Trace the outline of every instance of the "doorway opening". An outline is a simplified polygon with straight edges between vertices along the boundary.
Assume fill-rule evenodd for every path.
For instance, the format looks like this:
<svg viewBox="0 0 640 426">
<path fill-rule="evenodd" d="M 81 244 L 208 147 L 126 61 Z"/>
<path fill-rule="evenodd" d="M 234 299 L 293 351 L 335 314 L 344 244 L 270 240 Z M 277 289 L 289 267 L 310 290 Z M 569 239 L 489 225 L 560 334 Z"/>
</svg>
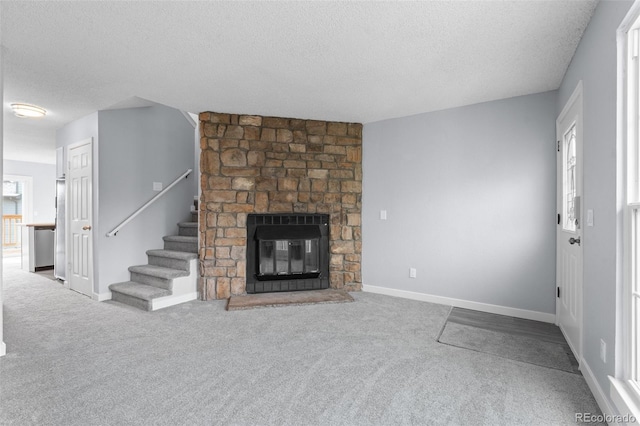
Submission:
<svg viewBox="0 0 640 426">
<path fill-rule="evenodd" d="M 33 179 L 31 176 L 3 175 L 2 226 L 2 257 L 20 257 L 22 244 L 22 225 L 32 221 L 32 197 Z"/>
</svg>

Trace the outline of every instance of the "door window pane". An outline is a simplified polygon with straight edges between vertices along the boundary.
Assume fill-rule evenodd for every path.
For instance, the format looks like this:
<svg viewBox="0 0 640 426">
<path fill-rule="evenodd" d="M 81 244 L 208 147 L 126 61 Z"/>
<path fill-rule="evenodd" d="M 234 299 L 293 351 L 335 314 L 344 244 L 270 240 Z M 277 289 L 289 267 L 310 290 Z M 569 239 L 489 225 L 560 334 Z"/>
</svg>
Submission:
<svg viewBox="0 0 640 426">
<path fill-rule="evenodd" d="M 577 216 L 575 201 L 577 193 L 576 170 L 577 159 L 576 154 L 576 127 L 575 122 L 566 133 L 563 138 L 563 185 L 562 196 L 563 214 L 562 212 L 563 222 L 563 230 L 568 231 L 575 232 L 577 224 L 576 222 Z"/>
</svg>

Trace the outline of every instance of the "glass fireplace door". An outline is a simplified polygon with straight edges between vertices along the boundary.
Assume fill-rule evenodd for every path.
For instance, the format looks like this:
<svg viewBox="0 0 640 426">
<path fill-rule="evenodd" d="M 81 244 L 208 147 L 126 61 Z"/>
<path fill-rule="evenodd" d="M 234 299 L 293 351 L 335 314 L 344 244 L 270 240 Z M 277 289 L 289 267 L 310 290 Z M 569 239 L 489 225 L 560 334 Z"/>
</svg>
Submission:
<svg viewBox="0 0 640 426">
<path fill-rule="evenodd" d="M 294 240 L 260 240 L 258 249 L 259 253 L 259 276 L 269 275 L 282 276 L 308 274 L 319 273 L 319 243 L 318 239 L 298 239 Z"/>
</svg>

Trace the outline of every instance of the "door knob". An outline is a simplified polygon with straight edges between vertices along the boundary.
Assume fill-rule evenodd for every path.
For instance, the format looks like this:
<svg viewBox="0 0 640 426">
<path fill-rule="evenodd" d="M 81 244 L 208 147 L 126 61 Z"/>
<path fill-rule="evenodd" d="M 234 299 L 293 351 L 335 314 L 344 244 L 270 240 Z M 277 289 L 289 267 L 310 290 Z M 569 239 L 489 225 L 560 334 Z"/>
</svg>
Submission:
<svg viewBox="0 0 640 426">
<path fill-rule="evenodd" d="M 572 245 L 578 243 L 576 244 L 581 245 L 581 239 L 580 237 L 576 238 L 573 238 L 573 237 L 569 239 L 569 243 Z"/>
<path fill-rule="evenodd" d="M 86 225 L 82 227 L 82 230 L 90 230 L 93 228 L 89 225 Z"/>
</svg>

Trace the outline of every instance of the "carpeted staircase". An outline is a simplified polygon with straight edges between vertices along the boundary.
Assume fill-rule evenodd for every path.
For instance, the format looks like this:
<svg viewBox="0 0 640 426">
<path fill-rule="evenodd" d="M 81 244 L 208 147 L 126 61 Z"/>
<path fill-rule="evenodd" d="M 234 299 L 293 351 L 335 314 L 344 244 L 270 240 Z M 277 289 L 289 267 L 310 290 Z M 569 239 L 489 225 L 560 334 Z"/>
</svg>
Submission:
<svg viewBox="0 0 640 426">
<path fill-rule="evenodd" d="M 184 222 L 178 224 L 178 235 L 168 236 L 163 237 L 164 243 L 164 249 L 150 250 L 146 252 L 149 264 L 129 267 L 130 275 L 130 281 L 112 284 L 109 286 L 112 296 L 112 300 L 130 305 L 144 310 L 151 311 L 197 299 L 197 290 L 198 268 L 197 262 L 198 240 L 197 234 L 198 230 L 197 222 Z"/>
</svg>

